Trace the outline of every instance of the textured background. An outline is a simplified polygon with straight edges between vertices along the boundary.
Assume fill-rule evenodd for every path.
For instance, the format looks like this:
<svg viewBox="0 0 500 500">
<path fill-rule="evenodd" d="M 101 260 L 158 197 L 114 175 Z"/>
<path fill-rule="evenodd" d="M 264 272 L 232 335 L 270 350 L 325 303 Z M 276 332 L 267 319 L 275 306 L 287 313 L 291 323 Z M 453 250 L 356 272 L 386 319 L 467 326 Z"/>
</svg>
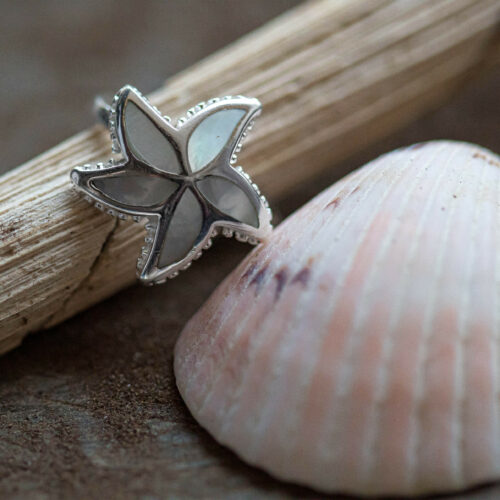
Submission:
<svg viewBox="0 0 500 500">
<path fill-rule="evenodd" d="M 133 287 L 52 330 L 32 336 L 21 347 L 0 360 L 0 498 L 317 498 L 317 494 L 305 489 L 287 486 L 242 463 L 235 455 L 217 445 L 190 417 L 176 390 L 172 372 L 172 347 L 182 326 L 222 278 L 249 249 L 226 239 L 205 255 L 201 264 L 165 286 L 151 288 Z M 116 90 L 125 83 L 132 83 L 145 92 L 155 89 L 169 76 L 296 4 L 297 0 L 193 0 L 51 1 L 3 2 L 0 20 L 0 123 L 2 146 L 1 173 L 32 157 L 92 123 L 91 105 L 94 94 Z M 500 152 L 500 68 L 464 92 L 452 97 L 441 109 L 345 163 L 346 171 L 385 151 L 417 141 L 439 138 L 470 140 Z M 334 180 L 327 173 L 275 208 L 284 215 Z M 499 490 L 492 486 L 470 492 L 463 498 L 498 499 Z"/>
</svg>

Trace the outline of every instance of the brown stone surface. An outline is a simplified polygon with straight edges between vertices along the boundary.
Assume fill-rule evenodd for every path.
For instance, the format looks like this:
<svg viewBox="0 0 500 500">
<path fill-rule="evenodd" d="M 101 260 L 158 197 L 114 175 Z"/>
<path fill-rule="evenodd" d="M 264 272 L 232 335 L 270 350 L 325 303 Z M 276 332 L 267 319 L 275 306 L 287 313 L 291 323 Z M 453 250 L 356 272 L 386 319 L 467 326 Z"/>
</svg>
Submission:
<svg viewBox="0 0 500 500">
<path fill-rule="evenodd" d="M 228 271 L 242 258 L 249 248 L 232 241 L 222 240 L 187 272 L 165 285 L 153 288 L 133 287 L 54 329 L 29 337 L 20 348 L 0 359 L 0 498 L 318 498 L 311 490 L 285 485 L 240 461 L 235 455 L 219 446 L 190 416 L 176 390 L 172 370 L 172 348 L 181 327 Z M 91 95 L 104 88 L 115 89 L 127 80 L 149 91 L 172 73 L 212 51 L 295 2 L 262 0 L 249 2 L 177 0 L 161 4 L 152 0 L 139 2 L 130 0 L 119 3 L 123 13 L 122 24 L 112 25 L 112 2 L 13 2 L 2 17 L 1 44 L 0 63 L 10 76 L 0 87 L 3 120 L 0 126 L 4 155 L 0 170 L 6 170 L 90 123 L 86 108 Z M 467 139 L 500 152 L 500 73 L 499 69 L 437 112 L 345 163 L 346 172 L 381 152 L 414 142 L 436 138 Z M 284 200 L 276 211 L 285 214 L 335 179 L 325 176 L 304 187 L 293 199 Z M 500 488 L 491 485 L 459 497 L 491 500 L 500 496 Z M 79 65 L 72 59 L 76 50 L 86 54 L 85 64 Z M 187 21 L 192 13 L 194 28 Z M 150 49 L 152 57 L 142 57 Z M 14 77 L 22 80 L 14 85 Z"/>
</svg>

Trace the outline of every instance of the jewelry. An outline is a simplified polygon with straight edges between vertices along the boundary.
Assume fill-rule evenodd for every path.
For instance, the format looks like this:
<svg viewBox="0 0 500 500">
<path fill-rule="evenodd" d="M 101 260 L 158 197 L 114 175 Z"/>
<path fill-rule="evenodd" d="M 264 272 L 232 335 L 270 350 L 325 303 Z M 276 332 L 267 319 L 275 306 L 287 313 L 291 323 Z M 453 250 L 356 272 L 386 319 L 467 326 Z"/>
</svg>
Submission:
<svg viewBox="0 0 500 500">
<path fill-rule="evenodd" d="M 270 233 L 272 216 L 267 202 L 249 176 L 239 167 L 234 167 L 243 140 L 261 109 L 261 103 L 256 99 L 241 96 L 218 98 L 199 104 L 188 111 L 186 117 L 180 118 L 175 126 L 154 107 L 133 87 L 125 86 L 115 96 L 111 106 L 98 102 L 98 115 L 110 130 L 113 152 L 121 156 L 106 163 L 78 166 L 70 174 L 74 187 L 83 193 L 88 201 L 95 203 L 96 207 L 122 219 L 132 216 L 135 221 L 147 219 L 145 244 L 137 263 L 137 275 L 142 282 L 150 284 L 159 283 L 176 276 L 202 254 L 202 250 L 210 247 L 213 237 L 220 233 L 227 237 L 235 236 L 238 240 L 256 244 Z"/>
</svg>

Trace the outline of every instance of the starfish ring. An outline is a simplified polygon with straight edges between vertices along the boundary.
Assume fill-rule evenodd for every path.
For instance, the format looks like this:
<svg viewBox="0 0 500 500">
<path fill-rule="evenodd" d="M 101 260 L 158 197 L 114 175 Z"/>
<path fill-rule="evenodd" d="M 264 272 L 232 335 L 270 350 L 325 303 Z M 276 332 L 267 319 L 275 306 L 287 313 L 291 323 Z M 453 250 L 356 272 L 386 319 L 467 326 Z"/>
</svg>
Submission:
<svg viewBox="0 0 500 500">
<path fill-rule="evenodd" d="M 159 283 L 176 276 L 211 245 L 212 238 L 219 234 L 255 244 L 267 237 L 272 229 L 270 209 L 266 200 L 242 168 L 235 165 L 242 141 L 252 126 L 254 118 L 260 113 L 261 105 L 257 99 L 240 96 L 217 98 L 198 104 L 174 125 L 168 117 L 164 117 L 147 99 L 131 86 L 125 86 L 115 96 L 111 106 L 101 104 L 98 113 L 109 128 L 115 157 L 107 162 L 75 167 L 70 173 L 73 186 L 98 208 L 123 219 L 130 216 L 136 221 L 147 220 L 145 244 L 137 263 L 137 275 L 142 282 L 150 284 Z"/>
</svg>

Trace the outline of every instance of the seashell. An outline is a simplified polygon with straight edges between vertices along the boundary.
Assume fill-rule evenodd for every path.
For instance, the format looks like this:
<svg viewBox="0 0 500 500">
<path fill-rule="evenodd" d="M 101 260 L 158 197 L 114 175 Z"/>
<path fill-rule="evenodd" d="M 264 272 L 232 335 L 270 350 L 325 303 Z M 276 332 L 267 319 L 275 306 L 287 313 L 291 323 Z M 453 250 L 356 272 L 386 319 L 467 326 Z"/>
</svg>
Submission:
<svg viewBox="0 0 500 500">
<path fill-rule="evenodd" d="M 282 479 L 308 485 L 322 491 L 369 495 L 410 495 L 454 491 L 500 478 L 500 159 L 488 151 L 466 143 L 441 141 L 421 144 L 387 154 L 342 179 L 291 216 L 226 279 L 184 329 L 175 349 L 175 370 L 178 387 L 192 414 L 215 438 L 249 462 Z"/>
</svg>

